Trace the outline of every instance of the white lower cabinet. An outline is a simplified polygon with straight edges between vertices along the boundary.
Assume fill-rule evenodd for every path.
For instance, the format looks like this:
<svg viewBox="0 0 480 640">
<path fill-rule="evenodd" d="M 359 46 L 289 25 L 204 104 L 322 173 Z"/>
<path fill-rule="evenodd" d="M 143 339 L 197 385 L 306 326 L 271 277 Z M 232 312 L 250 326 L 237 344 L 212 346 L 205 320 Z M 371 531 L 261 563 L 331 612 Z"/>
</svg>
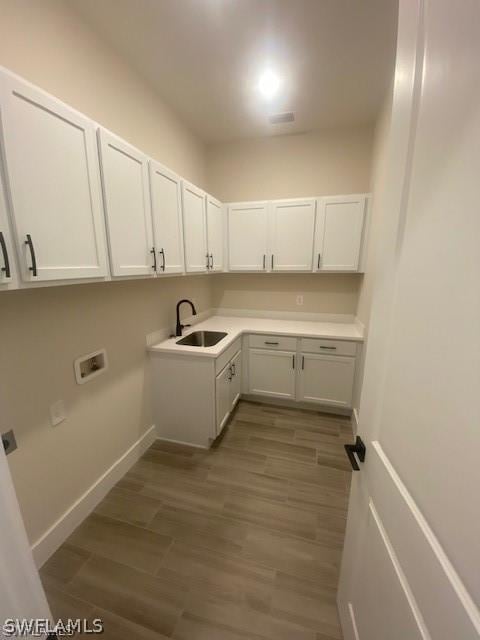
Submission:
<svg viewBox="0 0 480 640">
<path fill-rule="evenodd" d="M 295 352 L 250 348 L 249 353 L 249 393 L 281 398 L 288 399 L 295 399 L 295 378 L 296 356 Z"/>
<path fill-rule="evenodd" d="M 220 434 L 228 419 L 232 411 L 239 399 L 241 391 L 241 352 L 240 350 L 223 369 L 216 378 L 216 435 Z"/>
<path fill-rule="evenodd" d="M 300 363 L 298 393 L 297 399 L 301 401 L 347 408 L 351 408 L 355 365 L 355 358 L 347 356 L 312 354 L 302 354 Z"/>
<path fill-rule="evenodd" d="M 151 358 L 153 381 L 153 394 L 154 418 L 157 429 L 158 437 L 168 440 L 203 447 L 209 447 L 213 440 L 220 434 L 240 396 L 242 372 L 242 362 L 241 339 L 236 339 L 225 351 L 215 358 L 185 354 L 153 352 Z"/>
<path fill-rule="evenodd" d="M 152 351 L 154 417 L 158 436 L 163 439 L 207 448 L 221 433 L 242 393 L 249 397 L 267 398 L 327 407 L 345 413 L 352 405 L 352 393 L 358 345 L 353 341 L 253 334 L 244 338 L 239 337 L 215 358 L 183 352 Z"/>
</svg>

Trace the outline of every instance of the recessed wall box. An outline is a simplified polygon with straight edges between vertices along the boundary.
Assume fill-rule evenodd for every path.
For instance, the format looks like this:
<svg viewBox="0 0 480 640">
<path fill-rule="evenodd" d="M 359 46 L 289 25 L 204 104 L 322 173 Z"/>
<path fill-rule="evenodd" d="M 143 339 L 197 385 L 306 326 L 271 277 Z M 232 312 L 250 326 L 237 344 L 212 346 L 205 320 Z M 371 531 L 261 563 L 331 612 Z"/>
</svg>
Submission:
<svg viewBox="0 0 480 640">
<path fill-rule="evenodd" d="M 78 384 L 83 384 L 91 380 L 106 371 L 108 367 L 107 353 L 105 349 L 102 349 L 82 356 L 75 360 L 74 365 L 76 380 Z"/>
</svg>

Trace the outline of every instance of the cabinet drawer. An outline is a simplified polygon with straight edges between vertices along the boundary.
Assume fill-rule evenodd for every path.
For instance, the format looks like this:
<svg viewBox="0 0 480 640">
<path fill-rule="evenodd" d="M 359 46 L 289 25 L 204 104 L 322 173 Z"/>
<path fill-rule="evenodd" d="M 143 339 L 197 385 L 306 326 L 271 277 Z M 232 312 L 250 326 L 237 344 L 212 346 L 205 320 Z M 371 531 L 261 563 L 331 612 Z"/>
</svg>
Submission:
<svg viewBox="0 0 480 640">
<path fill-rule="evenodd" d="M 292 351 L 296 351 L 297 345 L 297 338 L 293 337 L 265 335 L 258 335 L 252 334 L 249 338 L 251 348 L 256 348 L 273 350 Z"/>
<path fill-rule="evenodd" d="M 353 356 L 357 355 L 357 344 L 358 343 L 338 340 L 304 338 L 301 341 L 301 351 L 308 353 L 318 353 L 334 355 Z"/>
<path fill-rule="evenodd" d="M 215 361 L 215 375 L 218 375 L 224 368 L 233 357 L 241 348 L 241 338 L 238 338 L 235 342 L 230 345 Z"/>
</svg>

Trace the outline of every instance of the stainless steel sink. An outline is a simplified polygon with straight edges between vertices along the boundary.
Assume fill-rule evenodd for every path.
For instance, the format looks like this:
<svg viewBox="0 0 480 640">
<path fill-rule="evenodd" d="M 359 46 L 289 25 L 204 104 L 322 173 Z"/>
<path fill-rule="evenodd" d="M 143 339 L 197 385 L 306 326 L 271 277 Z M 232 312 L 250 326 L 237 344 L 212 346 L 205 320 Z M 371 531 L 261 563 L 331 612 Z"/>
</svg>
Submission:
<svg viewBox="0 0 480 640">
<path fill-rule="evenodd" d="M 228 334 L 226 332 L 208 331 L 196 331 L 189 334 L 175 343 L 181 345 L 200 347 L 207 347 L 214 346 Z"/>
</svg>

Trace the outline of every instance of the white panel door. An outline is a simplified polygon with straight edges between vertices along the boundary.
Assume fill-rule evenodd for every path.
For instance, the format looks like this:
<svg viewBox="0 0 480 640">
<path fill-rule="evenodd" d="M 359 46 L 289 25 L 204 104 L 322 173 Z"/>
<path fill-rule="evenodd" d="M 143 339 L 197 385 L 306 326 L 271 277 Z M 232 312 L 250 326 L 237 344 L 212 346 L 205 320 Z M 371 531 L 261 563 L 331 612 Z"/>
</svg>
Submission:
<svg viewBox="0 0 480 640">
<path fill-rule="evenodd" d="M 183 180 L 182 188 L 183 218 L 186 272 L 206 272 L 208 263 L 206 229 L 206 217 L 205 194 L 202 190 Z"/>
<path fill-rule="evenodd" d="M 234 271 L 265 271 L 267 267 L 267 259 L 268 247 L 267 243 L 268 223 L 268 202 L 248 202 L 247 203 L 231 204 L 228 208 L 228 235 L 229 257 L 229 270 Z"/>
<path fill-rule="evenodd" d="M 240 350 L 232 359 L 230 364 L 232 373 L 232 379 L 230 387 L 230 406 L 232 410 L 237 403 L 240 397 L 241 392 L 242 380 L 242 351 Z"/>
<path fill-rule="evenodd" d="M 155 250 L 153 243 L 152 223 L 148 177 L 148 161 L 145 155 L 121 139 L 103 129 L 98 130 L 100 149 L 103 190 L 106 217 L 112 275 L 116 276 L 155 275 Z"/>
<path fill-rule="evenodd" d="M 478 506 L 480 431 L 480 406 L 477 400 L 480 383 L 480 296 L 477 276 L 480 272 L 478 186 L 480 132 L 479 2 L 453 3 L 449 0 L 400 0 L 393 106 L 384 154 L 383 181 L 374 195 L 374 206 L 379 206 L 383 216 L 378 239 L 379 258 L 366 351 L 365 374 L 359 413 L 359 432 L 366 444 L 366 458 L 353 478 L 338 601 L 345 640 L 477 640 L 480 636 L 480 511 Z"/>
<path fill-rule="evenodd" d="M 17 283 L 16 266 L 13 254 L 13 245 L 11 236 L 7 210 L 6 192 L 4 188 L 4 183 L 0 165 L 0 291 L 17 288 Z"/>
<path fill-rule="evenodd" d="M 316 203 L 314 199 L 308 200 L 291 200 L 275 201 L 271 203 L 270 228 L 271 261 L 270 266 L 273 271 L 312 271 L 312 264 Z"/>
<path fill-rule="evenodd" d="M 321 198 L 318 202 L 315 236 L 315 244 L 314 267 L 316 271 L 357 271 L 359 267 L 360 255 L 362 243 L 366 203 L 366 195 L 354 196 L 349 196 Z"/>
<path fill-rule="evenodd" d="M 206 198 L 207 218 L 207 240 L 209 259 L 209 270 L 214 272 L 217 271 L 223 271 L 224 267 L 224 214 L 222 206 L 220 202 L 207 194 Z"/>
<path fill-rule="evenodd" d="M 229 363 L 220 373 L 216 378 L 216 435 L 219 435 L 227 421 L 232 407 L 231 400 L 232 373 L 231 364 Z"/>
<path fill-rule="evenodd" d="M 249 349 L 249 370 L 248 374 L 249 382 L 249 393 L 282 398 L 295 398 L 295 376 L 296 356 L 294 352 L 272 351 L 260 349 Z"/>
<path fill-rule="evenodd" d="M 152 213 L 154 232 L 154 243 L 157 253 L 157 273 L 184 273 L 183 231 L 181 197 L 181 180 L 178 176 L 155 161 L 150 160 L 150 182 L 152 206 Z"/>
<path fill-rule="evenodd" d="M 8 183 L 10 187 L 14 223 L 22 278 L 27 282 L 102 277 L 107 274 L 107 262 L 98 157 L 94 123 L 54 98 L 10 75 L 2 74 L 0 78 L 0 100 L 2 112 L 3 131 Z"/>
<path fill-rule="evenodd" d="M 300 371 L 298 400 L 346 408 L 351 408 L 355 365 L 355 358 L 343 356 L 332 356 L 316 354 L 302 354 Z"/>
</svg>

